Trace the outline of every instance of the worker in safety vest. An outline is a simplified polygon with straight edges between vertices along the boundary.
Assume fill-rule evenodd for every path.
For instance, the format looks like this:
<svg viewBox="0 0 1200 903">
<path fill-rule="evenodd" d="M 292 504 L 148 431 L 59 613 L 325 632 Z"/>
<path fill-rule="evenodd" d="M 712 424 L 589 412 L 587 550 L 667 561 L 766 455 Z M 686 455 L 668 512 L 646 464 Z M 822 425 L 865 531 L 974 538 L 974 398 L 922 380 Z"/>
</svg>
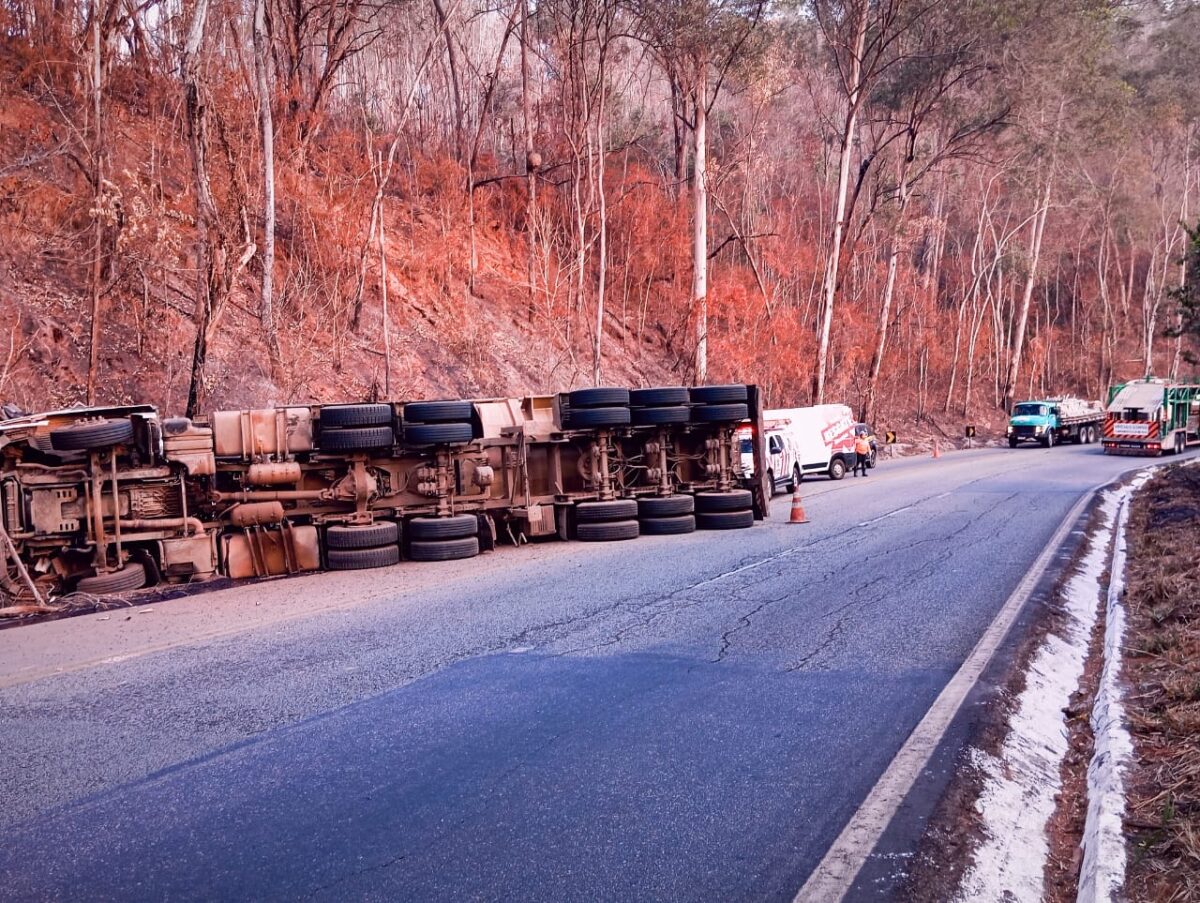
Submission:
<svg viewBox="0 0 1200 903">
<path fill-rule="evenodd" d="M 870 444 L 866 435 L 860 432 L 856 434 L 854 447 L 856 454 L 856 459 L 853 471 L 855 476 L 858 476 L 860 470 L 863 477 L 868 476 L 868 463 L 870 455 Z"/>
</svg>

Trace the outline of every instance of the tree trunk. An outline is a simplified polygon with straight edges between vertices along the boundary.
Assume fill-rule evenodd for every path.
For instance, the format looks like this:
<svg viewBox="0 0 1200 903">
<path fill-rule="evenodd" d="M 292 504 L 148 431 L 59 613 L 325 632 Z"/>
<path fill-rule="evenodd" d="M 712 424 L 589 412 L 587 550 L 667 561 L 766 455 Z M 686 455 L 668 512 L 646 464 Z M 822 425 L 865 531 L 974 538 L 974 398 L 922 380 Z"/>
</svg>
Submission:
<svg viewBox="0 0 1200 903">
<path fill-rule="evenodd" d="M 678 200 L 684 196 L 684 188 L 687 178 L 686 103 L 686 96 L 679 86 L 678 79 L 672 70 L 669 74 L 671 93 L 671 114 L 673 129 L 673 143 L 675 180 L 672 192 L 673 197 Z"/>
<path fill-rule="evenodd" d="M 275 193 L 272 102 L 270 60 L 267 46 L 268 32 L 266 17 L 266 0 L 256 0 L 252 32 L 263 158 L 263 229 L 261 295 L 261 320 L 267 344 L 269 361 L 272 379 L 279 381 L 282 371 L 282 362 L 274 311 L 273 280 L 275 257 Z"/>
<path fill-rule="evenodd" d="M 869 4 L 864 1 L 856 6 L 858 18 L 855 24 L 855 36 L 848 81 L 847 111 L 842 132 L 839 154 L 839 169 L 832 239 L 826 266 L 822 296 L 823 310 L 817 357 L 817 367 L 813 383 L 813 397 L 816 404 L 823 403 L 828 364 L 829 350 L 842 247 L 846 225 L 845 221 L 850 177 L 850 166 L 862 90 L 862 57 L 866 38 Z"/>
<path fill-rule="evenodd" d="M 101 335 L 101 283 L 103 272 L 102 248 L 104 179 L 104 158 L 105 154 L 101 104 L 102 96 L 102 70 L 100 16 L 99 3 L 93 3 L 92 15 L 93 63 L 92 69 L 93 131 L 93 249 L 91 275 L 91 310 L 89 360 L 86 390 L 86 400 L 89 405 L 96 403 L 96 384 L 98 379 L 100 339 Z"/>
<path fill-rule="evenodd" d="M 440 28 L 444 35 L 455 110 L 455 149 L 458 159 L 463 160 L 467 154 L 464 119 L 464 106 L 462 100 L 457 54 L 447 14 L 441 0 L 432 0 Z"/>
<path fill-rule="evenodd" d="M 391 400 L 391 389 L 390 320 L 388 298 L 388 280 L 387 247 L 385 233 L 385 221 L 382 190 L 385 184 L 385 165 L 381 155 L 379 161 L 380 177 L 380 191 L 379 214 L 377 224 L 378 246 L 380 261 L 380 284 L 382 327 L 384 350 L 384 394 L 385 400 Z M 390 171 L 390 159 L 387 167 Z"/>
<path fill-rule="evenodd" d="M 207 353 L 207 336 L 211 310 L 212 271 L 214 263 L 209 238 L 213 206 L 206 168 L 206 111 L 199 80 L 199 54 L 206 23 L 208 0 L 197 0 L 185 44 L 182 63 L 185 100 L 185 120 L 192 164 L 197 206 L 196 225 L 197 236 L 196 249 L 196 330 L 186 412 L 187 417 L 196 417 L 203 402 L 203 379 Z"/>
<path fill-rule="evenodd" d="M 1052 180 L 1052 174 L 1047 176 L 1046 186 L 1039 201 L 1040 206 L 1033 220 L 1030 250 L 1030 268 L 1025 283 L 1012 342 L 1012 349 L 1004 388 L 1003 407 L 1005 411 L 1010 411 L 1014 402 L 1031 302 L 1037 279 L 1037 272 L 1045 226 L 1050 203 Z"/>
<path fill-rule="evenodd" d="M 908 161 L 911 157 L 911 150 L 901 168 L 899 182 L 899 196 L 900 206 L 892 233 L 889 253 L 886 279 L 877 326 L 877 338 L 871 362 L 861 420 L 870 424 L 874 419 L 878 383 L 887 342 L 890 317 L 898 268 L 898 264 L 909 200 L 909 194 L 906 182 L 908 175 Z"/>
<path fill-rule="evenodd" d="M 526 227 L 528 235 L 528 259 L 527 263 L 528 285 L 528 319 L 532 323 L 536 315 L 535 291 L 536 261 L 537 177 L 537 166 L 540 161 L 535 156 L 534 134 L 535 128 L 532 112 L 529 81 L 528 40 L 529 0 L 522 0 L 522 14 L 520 38 L 521 50 L 522 111 L 524 124 L 526 180 L 527 186 Z"/>
<path fill-rule="evenodd" d="M 605 83 L 603 59 L 600 68 L 600 82 L 597 106 L 597 173 L 596 177 L 598 200 L 598 280 L 595 330 L 593 352 L 593 386 L 601 386 L 601 356 L 606 294 L 607 270 L 607 212 L 605 190 L 606 147 L 605 124 Z"/>
<path fill-rule="evenodd" d="M 694 362 L 694 376 L 696 384 L 703 384 L 707 379 L 707 261 L 708 250 L 707 223 L 708 188 L 706 170 L 706 138 L 707 72 L 702 64 L 697 74 L 697 81 L 694 94 L 695 108 L 694 133 L 694 156 L 695 168 L 693 180 L 693 274 L 692 297 L 696 326 L 696 340 Z"/>
</svg>

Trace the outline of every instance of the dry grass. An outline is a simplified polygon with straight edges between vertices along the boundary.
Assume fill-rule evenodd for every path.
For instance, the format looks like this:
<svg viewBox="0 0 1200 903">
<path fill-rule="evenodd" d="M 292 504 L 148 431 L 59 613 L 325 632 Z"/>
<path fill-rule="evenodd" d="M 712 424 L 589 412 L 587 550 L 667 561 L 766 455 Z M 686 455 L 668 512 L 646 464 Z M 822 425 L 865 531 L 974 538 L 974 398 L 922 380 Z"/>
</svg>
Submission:
<svg viewBox="0 0 1200 903">
<path fill-rule="evenodd" d="M 1200 469 L 1177 467 L 1158 475 L 1135 500 L 1130 523 L 1130 556 L 1127 597 L 1130 619 L 1125 662 L 1126 675 L 1130 683 L 1129 716 L 1136 748 L 1126 825 L 1131 847 L 1127 890 L 1129 899 L 1160 901 L 1200 901 L 1200 557 L 1196 538 L 1200 535 Z"/>
</svg>

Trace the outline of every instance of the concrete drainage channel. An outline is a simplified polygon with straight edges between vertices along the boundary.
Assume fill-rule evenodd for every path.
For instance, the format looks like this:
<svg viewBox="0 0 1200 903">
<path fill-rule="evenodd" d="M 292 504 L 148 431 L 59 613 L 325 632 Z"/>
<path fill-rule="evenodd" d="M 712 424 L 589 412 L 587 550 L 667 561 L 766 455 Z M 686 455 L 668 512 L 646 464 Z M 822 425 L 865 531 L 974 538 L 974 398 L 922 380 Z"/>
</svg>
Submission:
<svg viewBox="0 0 1200 903">
<path fill-rule="evenodd" d="M 1122 602 L 1124 584 L 1126 519 L 1133 494 L 1151 477 L 1149 469 L 1122 486 L 1098 493 L 1098 519 L 1076 571 L 1063 586 L 1059 621 L 1039 643 L 1024 670 L 1024 688 L 1015 699 L 1002 745 L 993 755 L 976 749 L 974 758 L 984 777 L 975 807 L 980 820 L 981 838 L 969 854 L 971 860 L 954 897 L 959 900 L 1034 900 L 1070 898 L 1085 903 L 1120 900 L 1125 874 L 1126 846 L 1122 823 L 1125 805 L 1124 775 L 1133 750 L 1123 711 L 1123 691 L 1119 682 L 1125 619 Z M 1092 737 L 1092 752 L 1086 763 L 1081 833 L 1072 840 L 1070 832 L 1052 836 L 1052 824 L 1061 833 L 1071 818 L 1059 811 L 1071 793 L 1062 781 L 1074 747 L 1070 722 L 1073 695 L 1090 686 L 1096 686 L 1087 717 Z M 1045 878 L 1053 855 L 1070 857 L 1064 847 L 1076 843 L 1077 880 L 1068 895 L 1061 884 L 1048 885 Z M 1098 678 L 1086 678 L 1085 671 L 1098 672 Z"/>
<path fill-rule="evenodd" d="M 990 626 L 795 896 L 797 902 L 867 898 L 886 885 L 903 899 L 1105 901 L 1121 899 L 1126 859 L 1124 776 L 1132 754 L 1120 680 L 1124 624 L 1123 584 L 1126 510 L 1135 493 L 1162 464 L 1148 466 L 1124 485 L 1099 487 L 1078 501 Z M 1017 672 L 1009 677 L 1018 688 L 995 721 L 957 715 L 1032 596 L 1049 593 L 1054 613 L 1045 632 L 1022 651 Z M 1080 541 L 1081 557 L 1063 578 L 1053 577 L 1055 559 L 1063 555 L 1087 511 L 1095 511 L 1092 527 Z M 1068 722 L 1086 725 L 1090 736 L 1082 754 Z M 960 742 L 979 742 L 965 748 L 970 767 L 955 753 Z M 1064 581 L 1056 591 L 1046 580 Z M 914 855 L 911 843 L 923 834 Z M 942 804 L 927 796 L 932 788 Z M 948 783 L 938 783 L 949 768 Z"/>
</svg>

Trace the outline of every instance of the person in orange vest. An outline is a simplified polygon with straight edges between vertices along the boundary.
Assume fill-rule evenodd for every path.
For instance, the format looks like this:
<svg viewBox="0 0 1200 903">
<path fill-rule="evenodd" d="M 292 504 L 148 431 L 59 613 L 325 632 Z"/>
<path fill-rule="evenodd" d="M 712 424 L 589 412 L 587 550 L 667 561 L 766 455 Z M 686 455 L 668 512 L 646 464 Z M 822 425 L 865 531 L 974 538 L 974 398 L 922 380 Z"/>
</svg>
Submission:
<svg viewBox="0 0 1200 903">
<path fill-rule="evenodd" d="M 856 454 L 856 459 L 853 471 L 854 475 L 858 476 L 861 468 L 861 475 L 864 477 L 868 476 L 868 463 L 870 455 L 870 444 L 867 437 L 864 433 L 860 432 L 855 435 L 855 442 L 854 446 Z"/>
</svg>

